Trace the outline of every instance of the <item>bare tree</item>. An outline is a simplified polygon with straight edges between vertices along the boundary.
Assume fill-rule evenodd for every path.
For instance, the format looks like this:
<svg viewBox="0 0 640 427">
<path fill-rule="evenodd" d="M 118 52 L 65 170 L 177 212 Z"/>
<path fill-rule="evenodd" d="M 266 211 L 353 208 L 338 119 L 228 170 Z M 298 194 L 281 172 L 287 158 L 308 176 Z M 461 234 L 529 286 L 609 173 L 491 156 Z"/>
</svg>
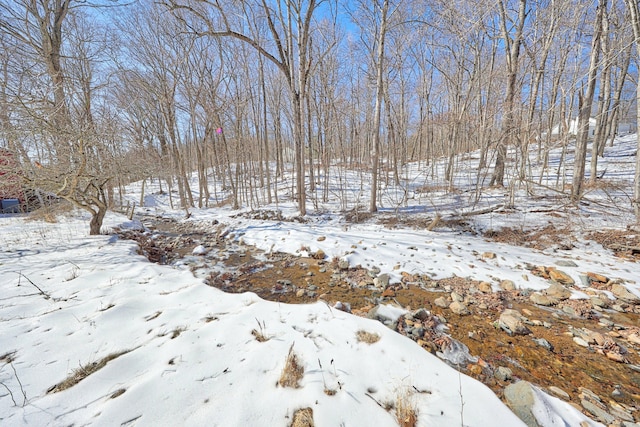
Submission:
<svg viewBox="0 0 640 427">
<path fill-rule="evenodd" d="M 630 16 L 630 20 L 633 31 L 638 57 L 640 57 L 640 12 L 637 1 L 633 0 L 625 0 Z M 632 202 L 637 220 L 640 221 L 640 154 L 636 154 L 636 158 L 634 180 L 634 198 Z M 640 79 L 637 80 L 637 95 L 636 99 L 637 115 L 636 114 L 637 121 L 640 125 Z M 640 153 L 640 131 L 638 134 L 638 153 Z"/>
<path fill-rule="evenodd" d="M 312 20 L 317 10 L 327 0 L 287 0 L 270 5 L 264 0 L 241 3 L 238 13 L 245 18 L 238 22 L 234 15 L 227 13 L 228 5 L 222 5 L 219 0 L 208 0 L 200 2 L 192 2 L 176 0 L 166 0 L 162 3 L 180 18 L 186 26 L 198 36 L 231 37 L 246 43 L 276 66 L 285 78 L 291 97 L 293 109 L 296 185 L 296 197 L 301 215 L 306 215 L 305 179 L 304 174 L 304 127 L 305 98 L 307 90 L 312 60 L 309 55 L 312 31 Z M 269 39 L 265 40 L 257 27 L 262 23 L 268 28 Z M 246 22 L 254 34 L 244 32 Z M 212 18 L 210 12 L 214 14 Z"/>
<path fill-rule="evenodd" d="M 608 0 L 600 0 L 597 7 L 592 40 L 586 92 L 579 92 L 579 105 L 578 128 L 576 139 L 576 147 L 571 195 L 572 200 L 577 201 L 582 197 L 582 188 L 585 174 L 587 143 L 589 129 L 589 125 L 596 83 L 596 79 L 599 66 L 600 40 L 602 33 L 602 28 L 604 16 L 607 6 Z"/>
<path fill-rule="evenodd" d="M 34 145 L 29 150 L 21 149 L 24 184 L 29 188 L 49 193 L 66 200 L 91 214 L 90 234 L 98 234 L 108 207 L 107 192 L 108 184 L 112 177 L 109 169 L 100 165 L 106 153 L 103 149 L 93 102 L 97 94 L 97 61 L 90 45 L 96 43 L 96 34 L 91 34 L 87 23 L 82 18 L 82 6 L 86 6 L 85 2 L 70 0 L 19 0 L 12 3 L 0 3 L 0 31 L 4 40 L 10 41 L 23 58 L 11 58 L 12 66 L 21 67 L 17 62 L 26 57 L 34 64 L 26 74 L 13 75 L 17 85 L 14 92 L 18 94 L 9 105 L 12 111 L 29 119 L 20 124 L 20 140 Z M 28 82 L 34 90 L 30 94 L 22 93 L 21 87 Z M 78 37 L 81 32 L 85 37 Z"/>
</svg>

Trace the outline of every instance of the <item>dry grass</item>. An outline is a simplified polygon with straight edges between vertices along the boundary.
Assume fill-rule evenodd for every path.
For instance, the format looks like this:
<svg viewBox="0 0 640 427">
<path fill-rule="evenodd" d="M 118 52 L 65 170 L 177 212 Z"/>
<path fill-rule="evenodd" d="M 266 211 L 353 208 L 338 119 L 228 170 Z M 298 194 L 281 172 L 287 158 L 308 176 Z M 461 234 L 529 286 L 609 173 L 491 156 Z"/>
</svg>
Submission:
<svg viewBox="0 0 640 427">
<path fill-rule="evenodd" d="M 283 387 L 299 388 L 299 381 L 303 378 L 304 372 L 304 368 L 297 354 L 293 352 L 293 348 L 294 344 L 292 344 L 289 350 L 278 384 Z"/>
<path fill-rule="evenodd" d="M 307 407 L 307 408 L 298 409 L 294 414 L 292 423 L 289 427 L 314 427 L 313 412 L 312 408 Z"/>
<path fill-rule="evenodd" d="M 44 221 L 48 223 L 58 223 L 58 217 L 63 216 L 69 214 L 73 210 L 73 206 L 71 203 L 64 201 L 60 201 L 58 202 L 44 206 L 29 213 L 28 220 L 39 221 Z"/>
<path fill-rule="evenodd" d="M 396 401 L 395 410 L 396 418 L 400 427 L 415 427 L 417 423 L 417 415 L 418 413 L 414 403 L 408 393 L 398 394 Z"/>
<path fill-rule="evenodd" d="M 127 353 L 132 350 L 126 350 L 124 351 L 110 354 L 98 361 L 90 363 L 75 370 L 71 375 L 61 382 L 50 388 L 46 393 L 54 393 L 68 389 L 75 385 L 92 374 L 103 368 L 109 362 Z"/>
<path fill-rule="evenodd" d="M 375 333 L 371 333 L 363 330 L 359 330 L 356 334 L 357 340 L 360 342 L 364 342 L 368 344 L 372 344 L 377 342 L 381 339 L 379 335 Z"/>
<path fill-rule="evenodd" d="M 259 331 L 255 329 L 254 328 L 251 332 L 251 333 L 255 338 L 258 342 L 265 342 L 269 340 L 269 336 L 268 338 L 262 331 Z"/>
</svg>

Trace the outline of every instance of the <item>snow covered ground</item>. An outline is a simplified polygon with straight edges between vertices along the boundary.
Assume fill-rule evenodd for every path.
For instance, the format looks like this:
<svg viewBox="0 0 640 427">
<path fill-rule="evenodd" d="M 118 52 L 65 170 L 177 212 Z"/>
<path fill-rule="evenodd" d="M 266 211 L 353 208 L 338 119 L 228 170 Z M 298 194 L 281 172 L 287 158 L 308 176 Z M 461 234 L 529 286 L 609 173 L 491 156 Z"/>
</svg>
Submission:
<svg viewBox="0 0 640 427">
<path fill-rule="evenodd" d="M 345 313 L 322 301 L 309 305 L 289 305 L 265 301 L 252 294 L 227 294 L 206 285 L 186 268 L 153 264 L 136 253 L 136 244 L 110 235 L 88 237 L 88 219 L 78 212 L 51 223 L 14 216 L 0 217 L 0 425 L 12 426 L 124 425 L 131 426 L 289 426 L 297 409 L 311 408 L 317 426 L 398 426 L 396 413 L 402 401 L 417 410 L 418 426 L 516 426 L 524 424 L 487 388 L 378 322 Z M 352 266 L 378 267 L 396 280 L 402 271 L 445 277 L 454 275 L 497 283 L 510 278 L 520 287 L 544 289 L 549 283 L 533 276 L 523 281 L 524 264 L 551 265 L 566 255 L 559 247 L 538 250 L 493 243 L 468 233 L 441 229 L 432 232 L 407 228 L 388 229 L 375 222 L 348 223 L 334 214 L 341 202 L 335 199 L 313 211 L 305 223 L 282 220 L 257 220 L 225 208 L 192 210 L 190 222 L 219 220 L 238 239 L 267 251 L 282 251 L 304 255 L 322 248 L 328 256 L 346 259 Z M 444 218 L 499 203 L 515 194 L 516 209 L 472 216 L 475 229 L 508 227 L 535 228 L 551 221 L 583 230 L 623 227 L 632 221 L 628 209 L 610 208 L 611 203 L 628 204 L 626 200 L 595 192 L 587 196 L 591 202 L 574 209 L 557 200 L 525 198 L 523 190 L 489 192 L 477 201 L 457 201 L 446 195 L 423 197 L 416 193 L 401 206 L 383 208 L 381 214 L 405 218 L 413 212 L 428 217 L 440 213 Z M 577 266 L 562 268 L 578 282 L 585 271 L 615 274 L 630 291 L 640 296 L 640 266 L 614 257 L 596 243 L 576 238 L 571 255 Z M 536 415 L 541 426 L 596 424 L 565 402 L 540 392 L 536 398 Z M 623 181 L 633 174 L 626 165 L 634 139 L 627 138 L 608 151 L 608 173 Z M 137 213 L 179 218 L 185 213 L 169 209 L 166 195 L 153 194 L 153 184 L 147 184 L 149 206 L 139 207 Z M 305 371 L 297 388 L 281 387 L 278 383 L 291 347 Z M 141 226 L 116 214 L 109 214 L 104 228 Z M 404 171 L 412 188 L 425 184 L 418 167 Z M 295 205 L 281 200 L 278 208 L 285 218 L 296 216 Z M 372 344 L 361 339 L 362 331 L 379 336 Z M 130 187 L 130 200 L 139 200 L 139 185 Z M 64 382 L 72 376 L 81 380 L 65 389 Z M 497 254 L 495 259 L 479 260 L 485 251 Z M 392 201 L 395 189 L 388 188 L 383 196 Z M 547 216 L 551 207 L 557 216 Z"/>
</svg>

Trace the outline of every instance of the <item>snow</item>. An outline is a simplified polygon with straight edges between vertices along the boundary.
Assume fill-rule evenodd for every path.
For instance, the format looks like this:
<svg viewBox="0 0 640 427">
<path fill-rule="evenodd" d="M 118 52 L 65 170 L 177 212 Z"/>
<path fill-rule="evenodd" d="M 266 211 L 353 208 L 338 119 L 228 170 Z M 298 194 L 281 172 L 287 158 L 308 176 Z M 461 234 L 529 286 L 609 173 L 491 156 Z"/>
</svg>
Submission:
<svg viewBox="0 0 640 427">
<path fill-rule="evenodd" d="M 379 322 L 345 313 L 323 302 L 307 305 L 293 305 L 264 301 L 252 293 L 228 294 L 206 285 L 184 265 L 154 265 L 136 252 L 136 243 L 108 235 L 88 237 L 87 215 L 75 212 L 50 223 L 18 216 L 0 216 L 0 424 L 10 426 L 124 425 L 149 426 L 288 426 L 296 409 L 311 407 L 318 426 L 397 426 L 394 411 L 383 408 L 404 395 L 418 411 L 418 426 L 512 426 L 525 425 L 486 387 Z M 400 227 L 392 229 L 371 222 L 348 223 L 325 212 L 337 211 L 344 201 L 333 199 L 327 206 L 320 205 L 303 223 L 286 220 L 297 216 L 294 204 L 281 200 L 277 207 L 285 219 L 257 220 L 226 208 L 192 210 L 190 220 L 195 223 L 220 221 L 237 240 L 264 250 L 304 255 L 322 249 L 328 257 L 346 259 L 351 266 L 377 267 L 397 282 L 402 272 L 428 274 L 437 279 L 457 275 L 490 282 L 496 289 L 501 280 L 513 280 L 518 287 L 538 290 L 548 288 L 548 282 L 527 273 L 526 264 L 552 266 L 564 258 L 574 260 L 576 267 L 560 267 L 579 284 L 581 275 L 589 271 L 619 278 L 630 291 L 639 295 L 640 266 L 614 257 L 594 242 L 576 239 L 570 253 L 554 246 L 543 250 L 499 244 L 462 231 L 430 231 Z M 594 202 L 571 211 L 548 201 L 521 205 L 515 212 L 495 212 L 472 217 L 478 230 L 511 226 L 533 229 L 550 221 L 540 208 L 557 208 L 563 221 L 586 230 L 624 224 L 630 216 L 623 209 L 611 214 Z M 542 426 L 576 425 L 583 421 L 599 426 L 566 403 L 537 389 L 534 414 Z M 383 215 L 434 215 L 430 202 L 418 196 L 404 208 L 391 188 L 386 188 L 381 199 L 395 202 L 395 207 L 382 209 Z M 285 388 L 277 384 L 291 346 L 305 368 L 299 388 Z M 178 218 L 185 213 L 169 209 L 166 195 L 148 194 L 138 213 Z M 629 163 L 626 155 L 633 138 L 620 139 L 620 148 L 608 154 L 608 174 L 627 177 L 615 159 Z M 50 392 L 57 384 L 111 355 L 106 365 L 66 390 Z M 141 228 L 141 224 L 110 212 L 103 228 Z M 437 212 L 453 216 L 461 204 L 443 193 Z M 411 164 L 405 172 L 412 189 L 425 182 L 424 172 Z M 509 196 L 490 192 L 467 211 L 493 205 Z M 396 319 L 404 310 L 391 306 L 379 307 L 381 317 Z M 359 330 L 380 335 L 378 342 L 370 344 L 357 340 Z M 475 179 L 473 161 L 457 180 Z M 130 186 L 128 198 L 140 200 L 139 184 Z M 205 254 L 208 248 L 199 245 L 192 254 Z M 444 358 L 470 357 L 462 351 Z M 269 339 L 261 342 L 254 337 L 257 332 Z M 586 294 L 574 291 L 573 298 L 586 298 Z M 496 258 L 483 258 L 485 252 L 494 253 Z M 351 189 L 357 198 L 363 190 Z"/>
</svg>

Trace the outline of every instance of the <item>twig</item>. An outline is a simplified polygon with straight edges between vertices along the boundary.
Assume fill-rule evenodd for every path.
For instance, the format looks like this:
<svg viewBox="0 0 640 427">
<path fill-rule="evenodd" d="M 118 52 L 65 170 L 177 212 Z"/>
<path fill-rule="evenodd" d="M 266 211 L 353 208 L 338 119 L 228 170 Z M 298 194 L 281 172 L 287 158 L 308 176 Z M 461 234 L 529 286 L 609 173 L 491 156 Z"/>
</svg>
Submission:
<svg viewBox="0 0 640 427">
<path fill-rule="evenodd" d="M 23 273 L 19 272 L 17 274 L 22 277 L 23 277 L 40 292 L 40 294 L 44 296 L 45 299 L 50 299 L 51 297 L 50 295 L 45 292 L 38 286 L 25 275 Z"/>
<path fill-rule="evenodd" d="M 23 402 L 23 406 L 25 406 L 27 402 L 27 396 L 22 383 L 13 364 L 14 363 L 10 363 L 10 367 L 11 366 L 17 381 L 19 385 L 24 399 Z"/>
<path fill-rule="evenodd" d="M 2 382 L 0 382 L 0 385 L 4 387 L 8 392 L 13 402 L 14 406 L 18 406 L 16 402 L 12 392 L 8 387 L 7 385 Z"/>
</svg>

